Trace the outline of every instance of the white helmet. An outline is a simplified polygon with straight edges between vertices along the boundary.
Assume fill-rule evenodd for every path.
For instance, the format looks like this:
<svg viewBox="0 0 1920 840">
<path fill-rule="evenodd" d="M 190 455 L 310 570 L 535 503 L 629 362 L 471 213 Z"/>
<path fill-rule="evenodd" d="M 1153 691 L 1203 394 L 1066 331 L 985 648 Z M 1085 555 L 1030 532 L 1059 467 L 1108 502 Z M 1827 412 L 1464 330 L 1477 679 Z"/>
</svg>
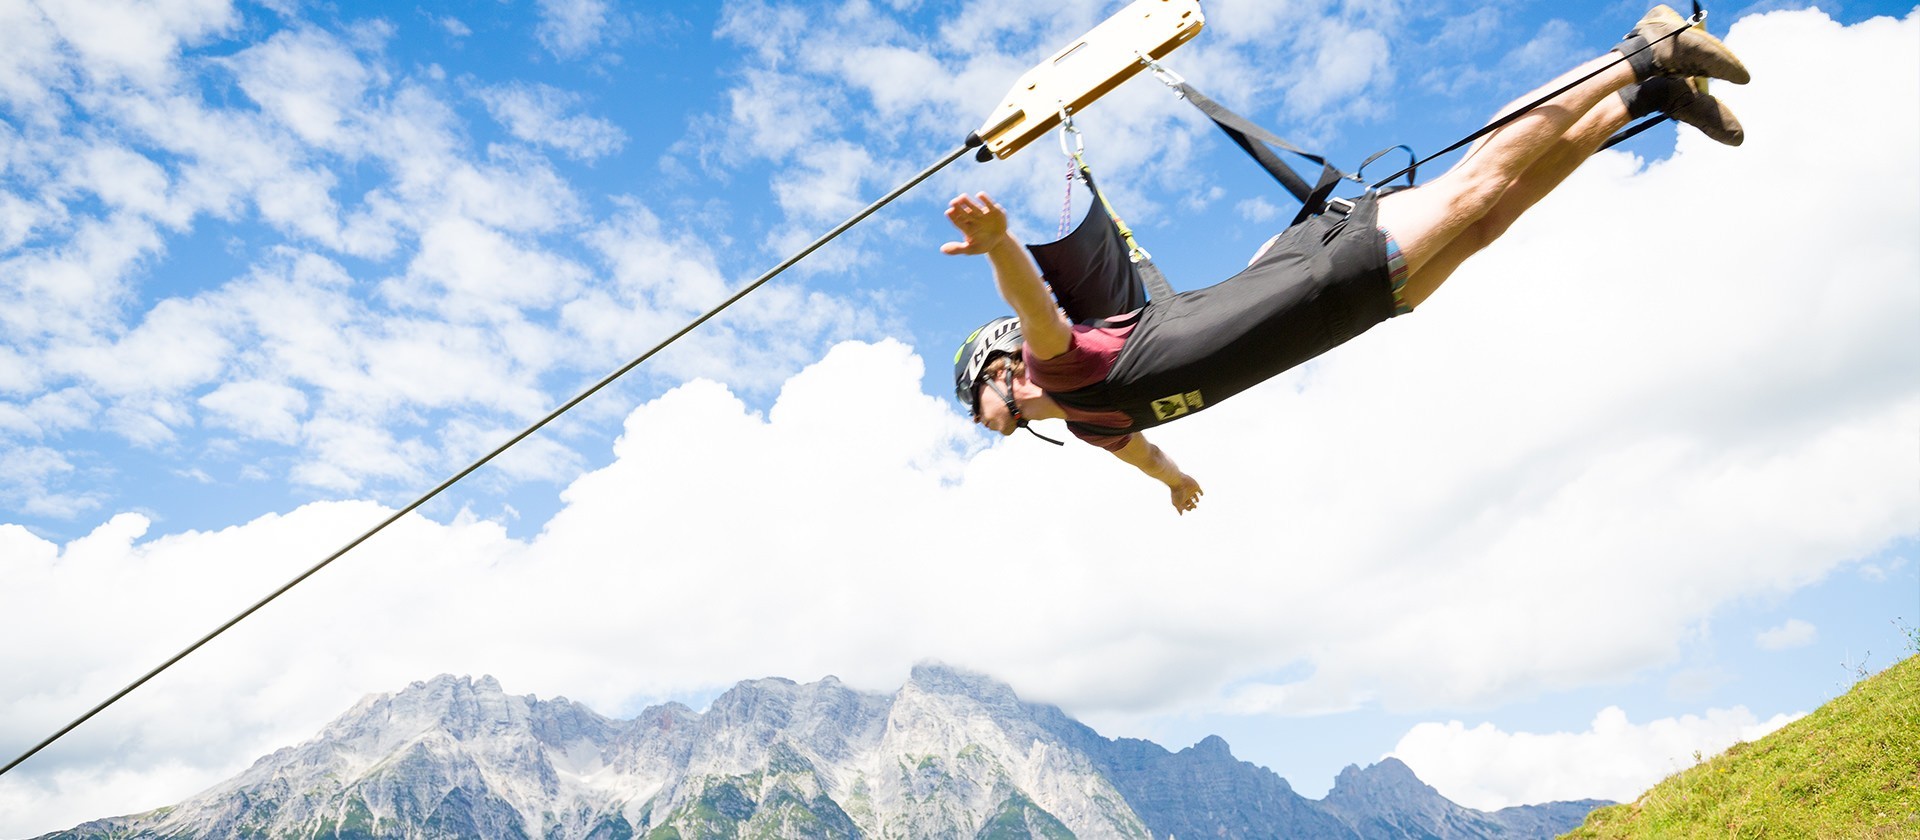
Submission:
<svg viewBox="0 0 1920 840">
<path fill-rule="evenodd" d="M 978 405 L 976 388 L 988 364 L 998 355 L 1019 355 L 1023 340 L 1018 318 L 1003 316 L 989 321 L 970 335 L 956 353 L 954 361 L 956 397 L 977 416 Z"/>
<path fill-rule="evenodd" d="M 971 334 L 957 351 L 955 358 L 955 378 L 956 396 L 963 405 L 967 406 L 974 417 L 979 417 L 978 388 L 989 364 L 997 357 L 1003 355 L 1019 355 L 1022 351 L 1023 338 L 1018 319 L 1009 315 L 991 320 Z M 1042 440 L 1059 445 L 1063 443 L 1040 434 L 1032 428 L 1009 391 L 1003 389 L 996 383 L 988 383 L 1005 402 L 1009 415 L 1015 420 L 1017 428 L 1023 428 Z"/>
</svg>

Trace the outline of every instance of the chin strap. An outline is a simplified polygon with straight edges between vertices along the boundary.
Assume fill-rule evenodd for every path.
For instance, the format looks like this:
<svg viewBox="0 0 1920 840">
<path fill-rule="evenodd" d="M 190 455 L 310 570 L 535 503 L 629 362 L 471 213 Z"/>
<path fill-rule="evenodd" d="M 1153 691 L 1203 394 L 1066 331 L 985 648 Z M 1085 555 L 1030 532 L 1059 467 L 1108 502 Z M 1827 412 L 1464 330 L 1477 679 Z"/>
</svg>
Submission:
<svg viewBox="0 0 1920 840">
<path fill-rule="evenodd" d="M 1042 440 L 1053 444 L 1057 446 L 1065 446 L 1062 441 L 1056 440 L 1041 434 L 1034 429 L 1027 421 L 1021 420 L 1018 425 L 1034 436 Z"/>
<path fill-rule="evenodd" d="M 1028 420 L 1023 417 L 1022 413 L 1012 395 L 1010 389 L 1002 388 L 998 379 L 986 379 L 984 384 L 1003 400 L 1011 417 L 1015 420 L 1017 428 L 1024 429 L 1034 436 L 1042 440 L 1063 447 L 1064 443 L 1041 434 L 1032 428 Z"/>
</svg>

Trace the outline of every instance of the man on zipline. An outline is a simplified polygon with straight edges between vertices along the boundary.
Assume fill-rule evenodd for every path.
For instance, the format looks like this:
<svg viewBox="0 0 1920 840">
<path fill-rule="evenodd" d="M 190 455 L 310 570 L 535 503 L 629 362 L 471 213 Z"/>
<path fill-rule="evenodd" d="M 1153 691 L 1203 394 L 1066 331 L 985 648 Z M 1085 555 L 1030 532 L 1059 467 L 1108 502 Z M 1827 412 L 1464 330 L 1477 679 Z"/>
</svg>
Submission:
<svg viewBox="0 0 1920 840">
<path fill-rule="evenodd" d="M 956 391 L 978 423 L 1007 436 L 1034 419 L 1065 419 L 1072 434 L 1113 454 L 1169 487 L 1173 506 L 1182 513 L 1196 508 L 1202 487 L 1138 431 L 1197 411 L 1319 355 L 1388 318 L 1418 308 L 1468 257 L 1485 248 L 1633 118 L 1662 111 L 1724 143 L 1738 146 L 1744 135 L 1729 110 L 1691 84 L 1699 76 L 1746 84 L 1748 71 L 1723 44 L 1664 5 L 1655 7 L 1617 47 L 1503 109 L 1503 115 L 1587 74 L 1596 74 L 1483 138 L 1449 172 L 1417 188 L 1330 203 L 1330 210 L 1290 228 L 1265 244 L 1246 269 L 1217 285 L 1150 302 L 1143 308 L 1095 323 L 1071 323 L 1027 250 L 1008 231 L 1006 213 L 985 194 L 956 197 L 945 214 L 964 238 L 941 247 L 944 254 L 988 255 L 999 291 L 1017 315 L 992 321 L 969 337 L 956 356 Z"/>
</svg>

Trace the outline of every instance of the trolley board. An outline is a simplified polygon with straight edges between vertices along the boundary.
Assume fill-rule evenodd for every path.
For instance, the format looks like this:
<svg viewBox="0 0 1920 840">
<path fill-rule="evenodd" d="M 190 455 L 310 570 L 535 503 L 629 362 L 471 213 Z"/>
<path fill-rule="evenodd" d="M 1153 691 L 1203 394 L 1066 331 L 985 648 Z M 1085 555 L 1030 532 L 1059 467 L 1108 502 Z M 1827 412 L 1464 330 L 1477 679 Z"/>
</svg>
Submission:
<svg viewBox="0 0 1920 840">
<path fill-rule="evenodd" d="M 1005 160 L 1031 141 L 1060 124 L 1062 110 L 1076 112 L 1144 69 L 1148 59 L 1157 60 L 1193 38 L 1205 26 L 1199 0 L 1137 0 L 1022 75 L 978 131 L 991 155 Z"/>
</svg>

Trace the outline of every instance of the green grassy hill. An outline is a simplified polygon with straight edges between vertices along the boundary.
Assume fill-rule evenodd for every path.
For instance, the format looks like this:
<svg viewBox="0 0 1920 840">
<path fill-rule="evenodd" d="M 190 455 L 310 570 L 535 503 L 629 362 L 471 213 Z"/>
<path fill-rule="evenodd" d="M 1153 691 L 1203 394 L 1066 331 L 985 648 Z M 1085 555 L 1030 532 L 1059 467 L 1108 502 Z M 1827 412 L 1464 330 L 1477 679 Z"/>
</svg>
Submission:
<svg viewBox="0 0 1920 840">
<path fill-rule="evenodd" d="M 1565 838 L 1868 838 L 1920 838 L 1920 657 L 1915 655 L 1856 685 L 1845 695 L 1759 741 L 1736 745 L 1725 753 L 1664 780 L 1634 802 L 1595 810 L 1583 826 Z"/>
</svg>

